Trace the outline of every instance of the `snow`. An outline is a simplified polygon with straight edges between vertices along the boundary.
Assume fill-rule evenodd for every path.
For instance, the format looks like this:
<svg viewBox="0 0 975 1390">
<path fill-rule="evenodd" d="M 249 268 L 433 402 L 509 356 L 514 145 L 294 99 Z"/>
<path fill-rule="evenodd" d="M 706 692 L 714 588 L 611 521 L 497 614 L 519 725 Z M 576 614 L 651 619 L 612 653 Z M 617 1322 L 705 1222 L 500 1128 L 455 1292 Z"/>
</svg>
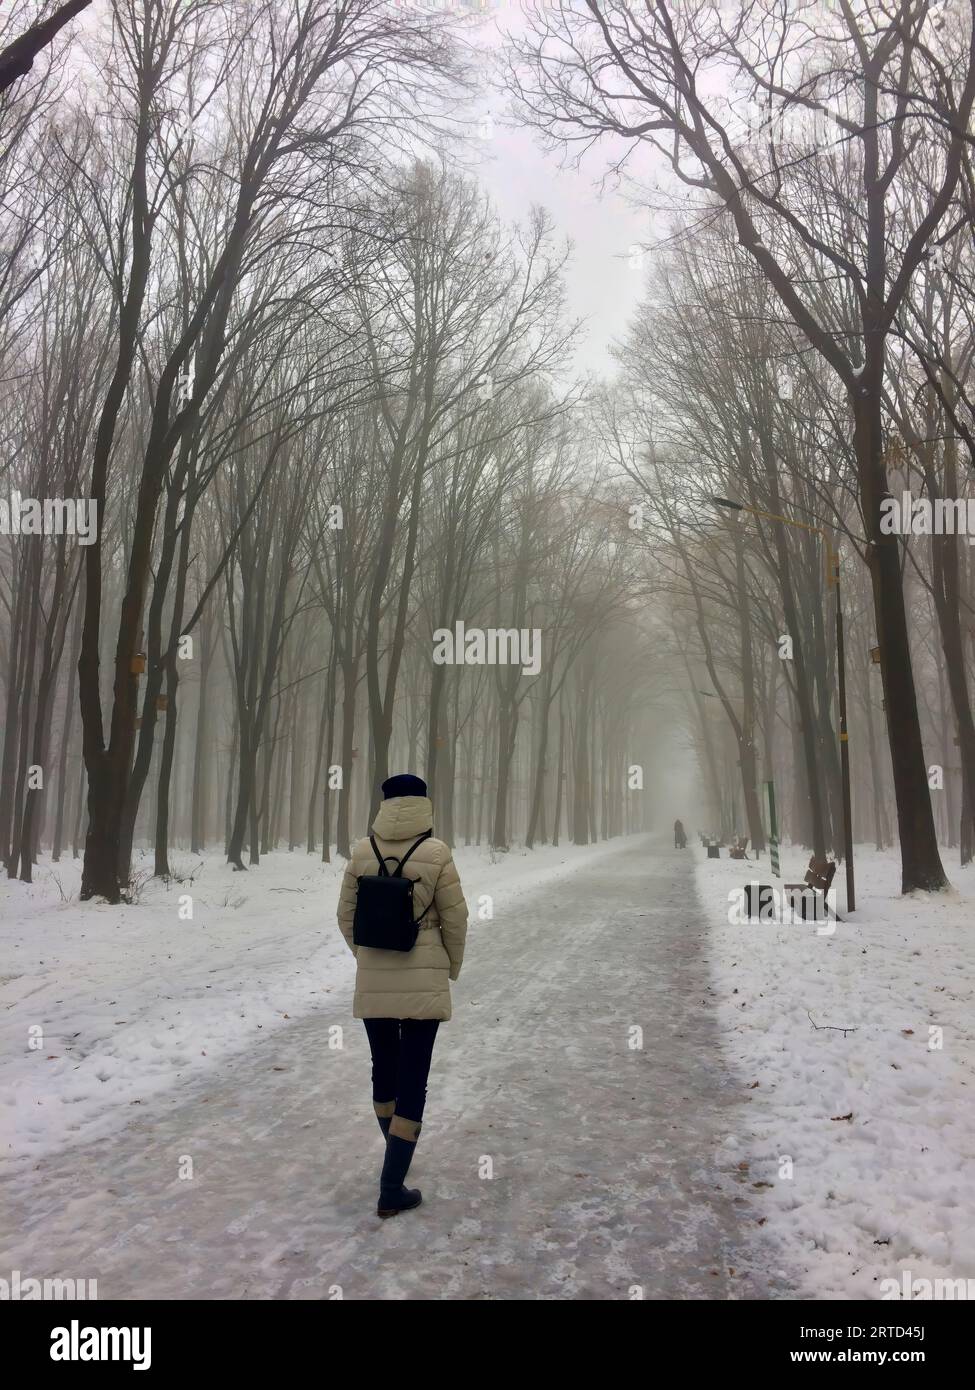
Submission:
<svg viewBox="0 0 975 1390">
<path fill-rule="evenodd" d="M 725 1138 L 741 1131 L 747 1108 L 722 1067 L 703 954 L 706 925 L 696 904 L 692 857 L 658 853 L 645 835 L 594 846 L 509 854 L 495 864 L 474 850 L 456 856 L 474 916 L 462 978 L 453 988 L 454 1018 L 438 1034 L 424 1125 L 410 1177 L 425 1193 L 418 1211 L 384 1224 L 374 1214 L 382 1147 L 370 1100 L 368 1049 L 363 1028 L 351 1019 L 352 964 L 332 919 L 337 874 L 298 855 L 273 855 L 259 873 L 232 875 L 210 860 L 196 879 L 194 923 L 177 921 L 175 889 L 149 885 L 138 908 L 109 910 L 60 904 L 43 878 L 35 890 L 4 889 L 18 916 L 5 928 L 24 964 L 3 1020 L 15 1045 L 5 1069 L 17 1085 L 5 1128 L 14 1158 L 3 1162 L 8 1241 L 0 1265 L 30 1277 L 96 1278 L 99 1298 L 753 1299 L 768 1292 L 756 1201 Z M 26 1051 L 26 1029 L 38 1019 L 58 1037 L 58 1060 Z M 483 894 L 493 896 L 493 918 L 476 916 Z"/>
<path fill-rule="evenodd" d="M 590 847 L 490 853 L 461 847 L 456 856 L 472 915 L 464 973 L 453 988 L 454 1017 L 438 1037 L 423 1135 L 412 1175 L 426 1193 L 420 1211 L 381 1226 L 373 1212 L 381 1146 L 370 1103 L 365 1032 L 350 1018 L 354 965 L 333 921 L 341 864 L 278 852 L 247 874 L 232 873 L 218 856 L 179 859 L 173 883 L 145 882 L 135 906 L 79 904 L 77 864 L 40 865 L 36 884 L 0 883 L 4 976 L 0 982 L 0 1163 L 10 1238 L 0 1264 L 28 1276 L 98 1277 L 100 1297 L 279 1298 L 881 1298 L 889 1281 L 975 1278 L 972 901 L 975 873 L 954 871 L 955 893 L 900 897 L 897 855 L 857 849 L 858 912 L 828 935 L 809 925 L 729 921 L 729 895 L 769 870 L 636 836 Z M 784 848 L 783 879 L 801 880 L 805 855 Z"/>
<path fill-rule="evenodd" d="M 171 882 L 147 878 L 133 906 L 79 903 L 80 861 L 38 865 L 33 886 L 0 880 L 0 941 L 5 964 L 0 980 L 0 1155 L 32 1158 L 108 1134 L 126 1123 L 128 1106 L 145 1105 L 152 1096 L 216 1066 L 231 1055 L 351 988 L 355 964 L 335 925 L 335 909 L 344 860 L 324 864 L 315 855 L 277 853 L 246 873 L 234 872 L 220 855 L 175 855 Z M 490 850 L 460 849 L 456 856 L 473 916 L 481 894 L 493 896 L 495 911 L 502 910 L 527 879 L 539 887 L 561 875 L 568 861 L 580 866 L 599 851 L 545 847 L 492 856 Z M 136 879 L 144 878 L 149 858 L 136 862 Z"/>
<path fill-rule="evenodd" d="M 860 845 L 855 852 L 858 910 L 830 934 L 809 923 L 736 923 L 729 920 L 730 895 L 750 880 L 774 884 L 767 861 L 710 860 L 695 846 L 698 890 L 712 924 L 709 949 L 713 996 L 724 1051 L 748 1100 L 746 1132 L 736 1137 L 751 1178 L 761 1182 L 773 1265 L 787 1271 L 799 1298 L 891 1298 L 890 1278 L 908 1290 L 915 1279 L 975 1277 L 975 1045 L 972 1003 L 975 974 L 975 871 L 948 864 L 952 893 L 899 895 L 899 857 Z M 785 848 L 780 855 L 783 881 L 801 882 L 808 854 Z M 842 867 L 837 875 L 837 909 L 846 916 Z"/>
</svg>

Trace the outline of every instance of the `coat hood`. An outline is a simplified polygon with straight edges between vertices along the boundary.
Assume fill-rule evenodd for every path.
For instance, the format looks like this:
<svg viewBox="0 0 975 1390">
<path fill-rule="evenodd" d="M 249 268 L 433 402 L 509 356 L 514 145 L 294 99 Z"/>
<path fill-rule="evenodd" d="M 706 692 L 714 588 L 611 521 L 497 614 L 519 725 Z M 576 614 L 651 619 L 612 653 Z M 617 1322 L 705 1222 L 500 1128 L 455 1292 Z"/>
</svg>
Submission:
<svg viewBox="0 0 975 1390">
<path fill-rule="evenodd" d="M 381 804 L 372 826 L 373 833 L 382 839 L 392 841 L 411 840 L 433 828 L 433 809 L 431 799 L 425 796 L 400 796 L 385 799 Z"/>
</svg>

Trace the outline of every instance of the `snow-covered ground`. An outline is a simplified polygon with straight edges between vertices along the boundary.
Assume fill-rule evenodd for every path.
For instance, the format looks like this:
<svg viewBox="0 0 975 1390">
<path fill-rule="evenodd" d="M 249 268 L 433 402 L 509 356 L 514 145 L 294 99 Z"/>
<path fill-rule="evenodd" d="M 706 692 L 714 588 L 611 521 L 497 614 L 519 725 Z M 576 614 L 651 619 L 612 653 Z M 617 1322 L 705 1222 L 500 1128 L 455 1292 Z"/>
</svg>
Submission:
<svg viewBox="0 0 975 1390">
<path fill-rule="evenodd" d="M 125 1124 L 133 1107 L 205 1070 L 314 1009 L 329 994 L 351 988 L 355 964 L 336 928 L 335 909 L 344 860 L 323 864 L 318 857 L 298 852 L 269 854 L 257 869 L 235 873 L 220 855 L 175 854 L 171 883 L 146 877 L 137 860 L 136 877 L 144 880 L 137 905 L 79 904 L 80 861 L 38 865 L 33 885 L 0 880 L 0 1158 L 34 1157 L 105 1135 Z M 458 849 L 456 859 L 473 917 L 483 894 L 491 895 L 495 915 L 503 912 L 528 882 L 538 887 L 600 854 L 602 848 L 546 847 L 497 856 L 480 849 Z"/>
<path fill-rule="evenodd" d="M 36 884 L 0 883 L 0 1166 L 10 1239 L 0 1265 L 30 1274 L 98 1277 L 101 1297 L 305 1297 L 406 1298 L 881 1297 L 895 1280 L 975 1279 L 974 873 L 953 870 L 953 895 L 899 897 L 897 856 L 858 850 L 858 913 L 826 935 L 809 925 L 743 923 L 729 896 L 751 878 L 769 883 L 768 865 L 707 858 L 640 836 L 590 847 L 491 854 L 463 848 L 456 855 L 472 914 L 468 959 L 437 1052 L 417 1176 L 429 1198 L 419 1213 L 377 1234 L 373 1203 L 379 1140 L 368 1099 L 368 1051 L 360 1027 L 349 1028 L 354 964 L 334 925 L 340 869 L 299 853 L 270 855 L 258 870 L 236 875 L 217 856 L 177 858 L 178 882 L 146 882 L 136 905 L 117 908 L 78 903 L 78 865 L 40 866 Z M 784 880 L 801 879 L 804 855 L 783 850 Z M 186 1154 L 195 1158 L 192 1183 L 176 1170 Z M 329 1051 L 336 1022 L 346 1028 L 343 1049 Z"/>
<path fill-rule="evenodd" d="M 497 865 L 463 849 L 457 857 L 474 916 L 451 1021 L 438 1034 L 423 1132 L 410 1176 L 424 1191 L 423 1207 L 398 1221 L 381 1223 L 374 1214 L 382 1146 L 370 1099 L 368 1043 L 351 1015 L 352 963 L 331 919 L 337 879 L 300 856 L 274 856 L 260 873 L 233 876 L 211 863 L 196 880 L 193 923 L 178 921 L 176 891 L 153 885 L 136 909 L 56 907 L 42 881 L 32 905 L 24 889 L 12 889 L 23 977 L 11 986 L 13 1056 L 7 1065 L 16 1082 L 19 1157 L 1 1163 L 5 1215 L 0 1269 L 31 1277 L 95 1278 L 99 1298 L 595 1299 L 760 1298 L 771 1292 L 758 1220 L 761 1200 L 738 1167 L 735 1139 L 747 1122 L 747 1104 L 722 1063 L 703 952 L 708 927 L 696 901 L 692 858 L 636 836 L 588 848 L 510 855 Z M 40 1020 L 59 1045 L 25 1057 L 27 1028 Z M 476 916 L 482 894 L 493 896 L 493 918 Z"/>
<path fill-rule="evenodd" d="M 891 1278 L 904 1290 L 914 1280 L 973 1279 L 975 1271 L 975 871 L 945 861 L 955 889 L 951 894 L 900 896 L 898 857 L 861 846 L 855 856 L 858 911 L 827 935 L 812 924 L 763 924 L 738 921 L 729 896 L 750 880 L 774 884 L 766 855 L 759 864 L 710 859 L 695 846 L 698 890 L 713 925 L 709 948 L 713 994 L 724 1048 L 749 1099 L 747 1132 L 737 1137 L 750 1180 L 760 1184 L 774 1256 L 797 1282 L 797 1297 L 891 1298 Z M 785 848 L 781 864 L 783 881 L 801 881 L 809 856 Z M 845 917 L 843 870 L 837 876 L 837 910 Z"/>
</svg>

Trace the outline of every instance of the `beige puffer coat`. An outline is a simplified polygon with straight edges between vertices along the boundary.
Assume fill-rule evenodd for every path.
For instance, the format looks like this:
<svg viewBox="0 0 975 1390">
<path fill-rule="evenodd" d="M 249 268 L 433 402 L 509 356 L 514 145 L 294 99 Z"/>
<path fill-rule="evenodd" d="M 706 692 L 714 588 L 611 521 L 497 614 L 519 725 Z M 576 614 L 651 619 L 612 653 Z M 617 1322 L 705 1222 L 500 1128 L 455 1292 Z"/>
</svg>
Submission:
<svg viewBox="0 0 975 1390">
<path fill-rule="evenodd" d="M 338 908 L 338 921 L 344 937 L 357 960 L 353 1017 L 446 1020 L 451 1018 L 450 980 L 457 980 L 463 960 L 468 910 L 449 846 L 432 836 L 421 843 L 408 860 L 402 873 L 415 881 L 414 910 L 417 917 L 430 905 L 422 918 L 415 948 L 408 953 L 355 946 L 352 939 L 358 877 L 378 873 L 377 861 L 368 837 L 356 843 L 344 874 Z M 380 853 L 400 860 L 420 834 L 432 828 L 433 812 L 429 797 L 403 796 L 383 800 L 372 828 Z M 387 862 L 390 872 L 396 866 Z"/>
</svg>

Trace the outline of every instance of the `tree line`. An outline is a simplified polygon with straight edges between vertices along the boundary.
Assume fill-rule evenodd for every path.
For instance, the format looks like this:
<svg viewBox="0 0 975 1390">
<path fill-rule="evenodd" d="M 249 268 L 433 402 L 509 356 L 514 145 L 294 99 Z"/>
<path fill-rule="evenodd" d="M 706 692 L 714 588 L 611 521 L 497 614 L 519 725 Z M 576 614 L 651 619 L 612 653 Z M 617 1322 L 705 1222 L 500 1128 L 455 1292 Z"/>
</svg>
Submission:
<svg viewBox="0 0 975 1390">
<path fill-rule="evenodd" d="M 119 900 L 147 843 L 156 873 L 170 873 L 173 846 L 223 846 L 240 869 L 279 845 L 346 854 L 387 773 L 406 763 L 426 774 L 447 833 L 493 844 L 591 838 L 647 824 L 644 777 L 657 755 L 662 718 L 682 720 L 700 766 L 711 828 L 765 844 L 764 780 L 780 786 L 785 833 L 820 854 L 841 849 L 843 821 L 831 556 L 840 553 L 857 836 L 900 847 L 903 889 L 945 887 L 940 840 L 969 862 L 975 837 L 975 722 L 971 709 L 972 571 L 967 534 L 891 529 L 889 504 L 907 493 L 930 505 L 967 503 L 975 445 L 971 357 L 974 49 L 972 0 L 747 1 L 724 5 L 569 1 L 531 6 L 506 47 L 504 75 L 518 118 L 563 154 L 603 146 L 613 175 L 657 220 L 612 381 L 593 385 L 573 369 L 579 330 L 566 311 L 566 249 L 543 211 L 504 225 L 465 166 L 464 116 L 484 80 L 464 13 L 379 2 L 116 0 L 43 46 L 0 96 L 0 349 L 8 497 L 83 497 L 99 520 L 96 538 L 5 536 L 0 541 L 0 672 L 4 710 L 0 847 L 9 873 L 28 878 L 40 852 L 84 854 L 82 896 Z M 434 661 L 438 634 L 457 627 L 541 636 L 541 666 Z M 24 30 L 7 15 L 0 53 Z"/>
<path fill-rule="evenodd" d="M 971 351 L 975 36 L 969 0 L 840 0 L 752 1 L 723 5 L 587 3 L 533 7 L 527 32 L 516 40 L 508 78 L 523 118 L 564 151 L 604 144 L 616 172 L 649 208 L 672 211 L 667 248 L 627 341 L 619 390 L 607 408 L 609 443 L 671 542 L 666 574 L 691 625 L 675 633 L 676 658 L 688 664 L 688 689 L 715 813 L 761 841 L 756 764 L 766 778 L 787 761 L 796 785 L 792 832 L 821 853 L 838 845 L 838 745 L 824 557 L 813 532 L 798 540 L 785 523 L 714 511 L 711 495 L 820 528 L 833 548 L 843 544 L 846 599 L 852 606 L 852 676 L 860 782 L 880 844 L 888 843 L 887 789 L 893 794 L 904 891 L 945 887 L 933 798 L 964 862 L 971 858 L 975 747 L 971 702 L 971 569 L 966 535 L 900 535 L 883 522 L 902 486 L 929 501 L 969 497 L 973 446 Z M 741 771 L 738 810 L 728 806 L 716 731 L 702 699 L 721 709 Z M 881 689 L 873 687 L 865 653 L 874 651 Z M 943 790 L 934 764 L 951 773 Z M 791 659 L 776 659 L 782 635 Z"/>
<path fill-rule="evenodd" d="M 89 545 L 69 535 L 2 537 L 0 657 L 4 718 L 0 770 L 0 848 L 9 874 L 28 880 L 40 853 L 83 855 L 82 897 L 123 898 L 145 844 L 157 875 L 173 873 L 172 849 L 222 845 L 240 870 L 278 846 L 346 856 L 388 773 L 404 765 L 423 771 L 437 803 L 440 832 L 502 848 L 570 836 L 578 844 L 645 824 L 634 746 L 649 736 L 649 647 L 624 553 L 614 539 L 583 396 L 567 368 L 577 329 L 564 311 L 565 250 L 541 210 L 508 227 L 444 148 L 454 106 L 476 80 L 454 16 L 363 0 L 336 4 L 115 0 L 83 33 L 50 48 L 0 100 L 1 331 L 8 497 L 84 497 L 99 521 Z M 437 664 L 434 633 L 456 625 L 541 634 L 540 664 Z"/>
</svg>

